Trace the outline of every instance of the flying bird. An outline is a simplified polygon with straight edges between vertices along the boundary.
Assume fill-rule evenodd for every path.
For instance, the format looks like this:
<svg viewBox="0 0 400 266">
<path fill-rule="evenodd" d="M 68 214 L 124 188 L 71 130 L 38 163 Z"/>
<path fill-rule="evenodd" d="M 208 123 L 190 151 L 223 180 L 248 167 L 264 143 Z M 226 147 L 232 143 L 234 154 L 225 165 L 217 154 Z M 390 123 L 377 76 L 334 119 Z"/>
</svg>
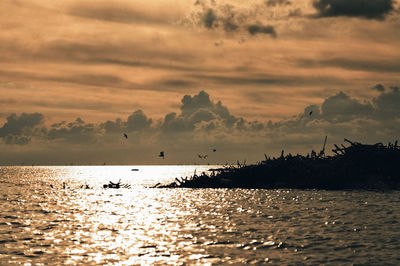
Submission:
<svg viewBox="0 0 400 266">
<path fill-rule="evenodd" d="M 211 150 L 214 152 L 216 152 L 216 149 L 214 148 Z"/>
<path fill-rule="evenodd" d="M 198 154 L 198 157 L 201 159 L 205 159 L 209 156 L 207 155 L 202 155 Z"/>
<path fill-rule="evenodd" d="M 125 137 L 127 140 L 128 136 L 126 133 L 125 133 L 124 132 L 123 137 Z"/>
<path fill-rule="evenodd" d="M 158 156 L 163 158 L 164 160 L 164 155 L 165 157 L 164 152 L 165 151 L 161 151 L 159 155 Z"/>
</svg>

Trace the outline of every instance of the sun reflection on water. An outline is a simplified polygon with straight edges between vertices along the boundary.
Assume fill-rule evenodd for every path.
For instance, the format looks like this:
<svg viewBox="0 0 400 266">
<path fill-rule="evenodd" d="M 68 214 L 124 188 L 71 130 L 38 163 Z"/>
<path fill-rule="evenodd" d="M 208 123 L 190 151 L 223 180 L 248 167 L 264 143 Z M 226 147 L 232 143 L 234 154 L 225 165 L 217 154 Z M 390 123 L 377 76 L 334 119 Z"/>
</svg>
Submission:
<svg viewBox="0 0 400 266">
<path fill-rule="evenodd" d="M 47 167 L 0 168 L 0 180 L 4 185 L 0 197 L 2 204 L 0 220 L 0 264 L 114 264 L 121 265 L 144 264 L 257 264 L 320 264 L 325 262 L 334 264 L 339 255 L 344 264 L 356 261 L 361 264 L 367 263 L 372 250 L 379 254 L 373 264 L 379 264 L 379 258 L 385 257 L 390 263 L 398 260 L 391 252 L 379 253 L 376 247 L 390 245 L 393 250 L 400 248 L 400 243 L 392 232 L 400 232 L 396 214 L 400 209 L 399 195 L 364 192 L 334 192 L 279 190 L 213 189 L 153 189 L 147 187 L 159 182 L 167 182 L 179 177 L 191 175 L 195 171 L 204 171 L 213 166 L 167 166 L 139 166 L 139 171 L 132 171 L 130 166 Z M 131 184 L 131 189 L 104 189 L 102 185 L 110 181 L 117 182 L 121 179 L 123 183 Z M 391 229 L 374 234 L 374 230 L 380 230 L 386 226 Z M 80 188 L 87 183 L 92 189 Z M 66 189 L 62 188 L 65 181 Z"/>
<path fill-rule="evenodd" d="M 162 193 L 157 189 L 150 189 L 142 186 L 148 184 L 154 184 L 155 180 L 165 182 L 172 180 L 176 177 L 192 175 L 195 167 L 164 167 L 164 173 L 160 173 L 159 167 L 146 166 L 140 167 L 140 171 L 130 171 L 130 167 L 87 167 L 62 168 L 54 177 L 61 182 L 68 182 L 68 189 L 58 193 L 64 193 L 64 201 L 59 203 L 72 211 L 74 221 L 79 222 L 70 230 L 64 230 L 63 234 L 65 239 L 73 237 L 73 241 L 80 244 L 81 248 L 66 249 L 69 259 L 67 263 L 74 263 L 84 261 L 89 257 L 91 258 L 88 262 L 92 261 L 96 263 L 109 262 L 149 264 L 163 261 L 178 262 L 180 257 L 176 252 L 181 250 L 192 251 L 193 241 L 198 241 L 190 234 L 181 234 L 182 231 L 193 231 L 200 230 L 199 225 L 187 219 L 193 212 L 197 213 L 197 209 L 190 205 L 190 201 L 186 201 L 182 194 L 177 196 L 174 190 L 167 190 Z M 135 189 L 101 189 L 102 185 L 108 181 L 119 182 L 132 184 Z M 86 182 L 96 189 L 90 190 L 83 190 L 77 194 L 73 189 Z M 200 249 L 201 253 L 191 255 L 190 260 L 200 260 L 208 255 L 203 255 L 204 249 Z M 206 171 L 210 166 L 203 166 L 201 170 Z M 98 251 L 87 254 L 88 249 Z M 176 199 L 171 202 L 171 197 Z"/>
</svg>

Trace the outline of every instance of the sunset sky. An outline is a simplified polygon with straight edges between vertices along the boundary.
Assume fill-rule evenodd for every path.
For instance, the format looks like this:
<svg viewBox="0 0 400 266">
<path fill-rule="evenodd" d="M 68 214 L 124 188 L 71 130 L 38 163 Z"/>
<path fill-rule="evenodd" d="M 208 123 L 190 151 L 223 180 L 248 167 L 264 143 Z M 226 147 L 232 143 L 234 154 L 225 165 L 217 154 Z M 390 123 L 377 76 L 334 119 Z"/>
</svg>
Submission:
<svg viewBox="0 0 400 266">
<path fill-rule="evenodd" d="M 342 143 L 344 138 L 369 143 L 395 141 L 400 136 L 400 21 L 399 4 L 392 0 L 205 0 L 122 0 L 118 1 L 86 0 L 52 1 L 48 0 L 1 0 L 0 5 L 0 165 L 21 164 L 159 164 L 225 163 L 238 160 L 252 162 L 264 159 L 264 154 L 277 155 L 283 149 L 294 154 L 321 148 L 326 134 L 329 145 Z M 210 155 L 207 160 L 198 159 L 197 153 Z M 165 151 L 165 160 L 156 156 L 161 150 Z M 127 132 L 128 140 L 122 137 Z"/>
</svg>

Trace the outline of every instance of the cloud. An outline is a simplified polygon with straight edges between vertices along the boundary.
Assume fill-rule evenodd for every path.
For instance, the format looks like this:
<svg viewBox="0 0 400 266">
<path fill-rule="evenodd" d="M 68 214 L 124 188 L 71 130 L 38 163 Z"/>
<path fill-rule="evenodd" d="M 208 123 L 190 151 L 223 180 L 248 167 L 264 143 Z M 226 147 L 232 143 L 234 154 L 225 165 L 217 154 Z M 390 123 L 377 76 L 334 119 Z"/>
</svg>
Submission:
<svg viewBox="0 0 400 266">
<path fill-rule="evenodd" d="M 359 117 L 369 117 L 374 112 L 372 105 L 369 103 L 361 103 L 358 101 L 349 97 L 348 95 L 343 92 L 340 92 L 335 95 L 328 98 L 322 103 L 321 108 L 323 118 L 329 121 L 339 122 L 348 121 L 352 120 Z"/>
<path fill-rule="evenodd" d="M 142 131 L 149 129 L 153 121 L 152 119 L 147 117 L 142 110 L 135 110 L 132 114 L 128 116 L 126 122 L 120 118 L 118 118 L 114 121 L 109 120 L 105 122 L 99 124 L 99 128 L 105 130 L 105 133 L 112 134 L 118 134 Z"/>
<path fill-rule="evenodd" d="M 126 128 L 128 132 L 134 131 L 138 131 L 149 128 L 152 122 L 152 120 L 150 117 L 149 120 L 145 114 L 144 114 L 142 110 L 138 110 L 134 112 L 128 117 L 126 124 Z"/>
<path fill-rule="evenodd" d="M 210 130 L 214 128 L 218 125 L 231 128 L 239 120 L 235 116 L 231 115 L 227 107 L 223 106 L 220 100 L 216 103 L 211 100 L 209 94 L 204 91 L 202 91 L 193 96 L 189 95 L 184 96 L 181 101 L 181 114 L 179 115 L 175 112 L 167 114 L 164 119 L 162 126 L 162 129 L 168 132 L 191 131 L 195 130 L 197 128 Z"/>
<path fill-rule="evenodd" d="M 385 91 L 385 87 L 381 84 L 377 84 L 373 87 L 372 88 L 372 89 L 377 91 L 381 92 Z"/>
<path fill-rule="evenodd" d="M 210 30 L 217 29 L 221 29 L 227 33 L 231 33 L 236 32 L 241 33 L 246 32 L 252 35 L 259 34 L 269 34 L 275 37 L 276 36 L 275 27 L 270 25 L 264 26 L 258 22 L 255 25 L 254 20 L 259 17 L 259 13 L 263 11 L 255 11 L 256 7 L 244 8 L 237 5 L 229 4 L 214 5 L 210 6 L 204 2 L 197 1 L 195 5 L 200 6 L 201 10 L 191 16 L 194 17 L 194 24 L 198 24 Z M 266 5 L 287 5 L 291 3 L 284 0 L 272 0 L 266 3 Z M 200 22 L 196 22 L 197 19 Z"/>
<path fill-rule="evenodd" d="M 4 138 L 7 144 L 19 144 L 21 145 L 29 143 L 32 137 L 42 134 L 45 130 L 43 126 L 44 120 L 44 116 L 39 113 L 33 113 L 29 114 L 27 113 L 23 113 L 19 115 L 13 113 L 6 118 L 6 122 L 4 124 L 0 129 L 0 138 Z"/>
<path fill-rule="evenodd" d="M 214 8 L 203 6 L 203 11 L 200 12 L 200 18 L 201 24 L 208 29 L 212 29 L 221 28 L 226 32 L 233 32 L 239 29 L 239 23 L 237 14 L 234 9 L 233 5 L 222 5 L 224 6 L 218 7 L 218 11 Z"/>
<path fill-rule="evenodd" d="M 99 133 L 98 128 L 95 124 L 89 123 L 85 123 L 81 118 L 77 118 L 75 121 L 67 123 L 65 121 L 51 125 L 46 136 L 46 138 L 50 140 L 61 141 L 77 144 L 91 144 L 96 142 L 97 138 L 96 138 Z"/>
<path fill-rule="evenodd" d="M 372 101 L 374 105 L 376 110 L 376 114 L 379 119 L 391 120 L 394 118 L 400 118 L 400 91 L 398 87 L 391 87 L 389 92 L 382 92 L 379 96 L 375 97 Z"/>
<path fill-rule="evenodd" d="M 317 17 L 335 17 L 339 16 L 354 17 L 359 17 L 369 19 L 384 20 L 389 13 L 394 10 L 395 0 L 350 0 L 352 1 L 344 0 L 315 0 L 313 3 L 314 8 L 317 10 Z"/>
<path fill-rule="evenodd" d="M 135 23 L 158 24 L 163 24 L 172 22 L 178 18 L 179 18 L 179 14 L 178 9 L 166 8 L 167 4 L 158 3 L 158 9 L 156 9 L 150 5 L 132 5 L 126 2 L 114 1 L 112 3 L 108 1 L 96 1 L 96 3 L 91 4 L 87 2 L 83 3 L 75 4 L 69 9 L 68 14 L 73 16 L 104 21 L 130 24 Z"/>
<path fill-rule="evenodd" d="M 205 27 L 211 29 L 214 25 L 215 22 L 217 18 L 213 9 L 208 9 L 204 14 L 203 18 L 203 23 Z"/>
<path fill-rule="evenodd" d="M 269 34 L 274 37 L 276 37 L 275 27 L 268 25 L 266 26 L 254 24 L 252 25 L 247 26 L 247 30 L 251 35 L 262 34 Z"/>
<path fill-rule="evenodd" d="M 372 72 L 393 73 L 400 72 L 400 64 L 398 59 L 393 57 L 389 59 L 381 58 L 371 59 L 365 58 L 361 59 L 355 58 L 347 58 L 338 57 L 334 58 L 315 60 L 310 60 L 306 59 L 298 60 L 298 65 L 302 67 L 337 67 L 350 70 L 356 70 Z"/>
<path fill-rule="evenodd" d="M 272 7 L 276 6 L 287 5 L 291 5 L 292 3 L 290 1 L 286 0 L 268 0 L 264 3 L 268 6 L 272 6 Z"/>
<path fill-rule="evenodd" d="M 197 151 L 209 151 L 210 147 L 218 147 L 220 158 L 232 158 L 232 156 L 246 156 L 247 158 L 260 159 L 264 152 L 273 153 L 283 149 L 295 152 L 302 152 L 320 148 L 324 136 L 328 135 L 328 144 L 341 143 L 346 138 L 364 142 L 393 141 L 400 137 L 400 88 L 393 86 L 388 89 L 384 88 L 374 97 L 364 100 L 351 97 L 346 93 L 341 91 L 324 99 L 320 104 L 311 104 L 305 107 L 303 111 L 292 117 L 272 122 L 249 120 L 233 115 L 221 101 L 214 101 L 207 92 L 203 91 L 193 95 L 184 95 L 178 112 L 170 112 L 162 119 L 154 121 L 141 110 L 136 110 L 124 119 L 111 120 L 100 123 L 87 123 L 80 118 L 70 122 L 63 121 L 44 127 L 44 115 L 37 113 L 10 114 L 0 130 L 0 136 L 3 140 L 3 147 L 19 144 L 34 149 L 36 144 L 40 144 L 37 152 L 42 149 L 52 151 L 57 149 L 63 153 L 76 156 L 80 151 L 89 156 L 91 151 L 94 157 L 104 161 L 111 156 L 123 160 L 127 155 L 134 156 L 142 163 L 139 159 L 147 158 L 147 163 L 153 162 L 159 149 L 166 149 L 170 155 L 174 153 L 175 159 L 185 161 Z M 125 140 L 121 135 L 128 131 L 129 138 Z"/>
<path fill-rule="evenodd" d="M 340 143 L 346 138 L 364 142 L 373 143 L 385 141 L 394 141 L 400 137 L 399 133 L 400 127 L 399 123 L 400 113 L 400 91 L 397 87 L 393 87 L 390 92 L 381 92 L 378 96 L 371 99 L 362 101 L 351 97 L 344 92 L 340 92 L 325 99 L 321 105 L 311 105 L 306 107 L 302 113 L 289 119 L 273 122 L 269 122 L 266 129 L 267 135 L 273 142 L 271 145 L 279 144 L 283 146 L 286 145 L 293 148 L 300 145 L 312 147 L 318 137 L 322 142 L 323 136 L 328 135 L 331 143 Z"/>
<path fill-rule="evenodd" d="M 104 129 L 105 131 L 105 133 L 115 133 L 122 134 L 125 130 L 126 132 L 126 122 L 123 122 L 122 119 L 118 118 L 114 121 L 111 121 L 109 120 L 105 122 L 100 124 L 100 127 Z"/>
</svg>

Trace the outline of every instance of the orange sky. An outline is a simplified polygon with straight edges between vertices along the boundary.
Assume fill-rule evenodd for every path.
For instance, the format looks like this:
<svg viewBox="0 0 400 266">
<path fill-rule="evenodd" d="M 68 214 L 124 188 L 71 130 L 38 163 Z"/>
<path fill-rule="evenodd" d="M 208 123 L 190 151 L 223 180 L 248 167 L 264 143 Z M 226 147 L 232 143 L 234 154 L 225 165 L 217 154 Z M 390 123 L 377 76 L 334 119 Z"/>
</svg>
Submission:
<svg viewBox="0 0 400 266">
<path fill-rule="evenodd" d="M 371 89 L 378 83 L 387 87 L 398 86 L 400 78 L 400 17 L 397 3 L 390 0 L 370 0 L 378 6 L 360 11 L 340 0 L 336 6 L 328 5 L 332 0 L 296 0 L 224 1 L 220 0 L 202 1 L 171 0 L 97 1 L 1 0 L 0 6 L 0 127 L 11 113 L 42 113 L 47 126 L 64 120 L 73 121 L 78 117 L 89 123 L 102 123 L 108 120 L 125 119 L 136 110 L 141 110 L 154 121 L 162 121 L 167 113 L 179 111 L 183 95 L 195 95 L 204 90 L 216 102 L 221 101 L 234 116 L 251 121 L 256 120 L 263 123 L 284 121 L 303 112 L 308 105 L 320 105 L 326 99 L 341 91 L 361 102 L 377 96 L 377 91 Z M 326 6 L 319 9 L 318 4 Z"/>
</svg>

